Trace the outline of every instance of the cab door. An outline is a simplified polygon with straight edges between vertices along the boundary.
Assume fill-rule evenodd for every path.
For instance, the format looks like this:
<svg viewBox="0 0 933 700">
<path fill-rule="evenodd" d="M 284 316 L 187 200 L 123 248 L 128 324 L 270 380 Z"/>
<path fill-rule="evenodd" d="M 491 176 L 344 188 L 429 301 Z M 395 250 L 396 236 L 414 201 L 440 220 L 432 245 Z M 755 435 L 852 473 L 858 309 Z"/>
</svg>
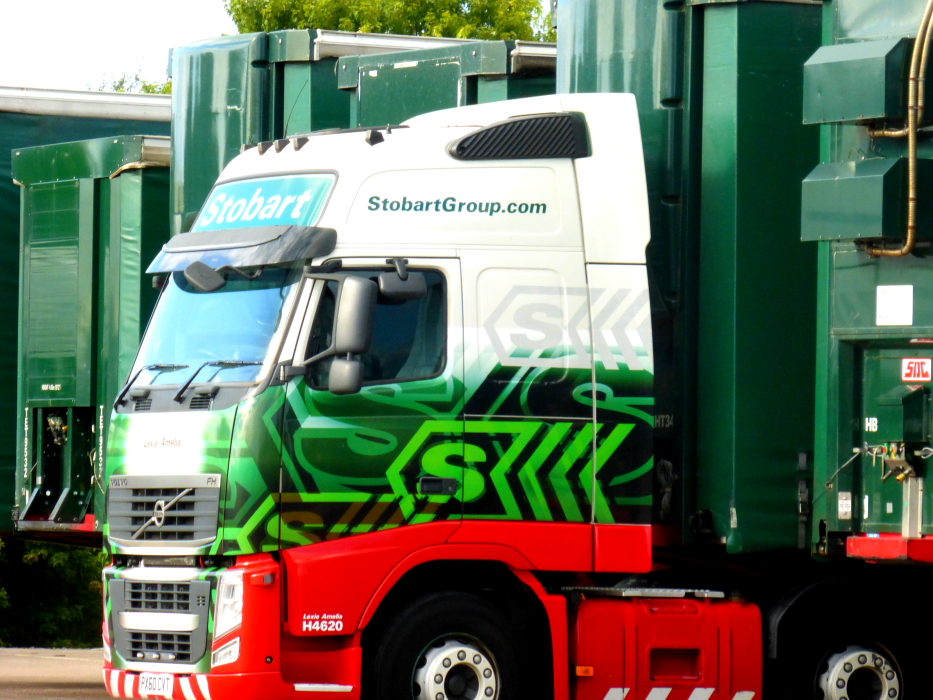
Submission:
<svg viewBox="0 0 933 700">
<path fill-rule="evenodd" d="M 327 389 L 332 357 L 310 363 L 299 375 L 289 380 L 283 414 L 283 450 L 280 539 L 283 547 L 313 543 L 405 525 L 460 518 L 463 471 L 463 333 L 460 268 L 458 259 L 407 259 L 407 273 L 424 276 L 425 292 L 423 298 L 402 300 L 378 295 L 370 350 L 359 356 L 364 373 L 360 392 L 338 396 Z M 335 318 L 339 281 L 314 280 L 307 315 L 301 322 L 291 372 L 329 346 Z M 378 279 L 379 274 L 398 272 L 382 258 L 343 259 L 339 274 Z"/>
<path fill-rule="evenodd" d="M 594 425 L 592 356 L 588 345 L 589 301 L 582 251 L 521 251 L 501 251 L 494 259 L 480 251 L 465 251 L 462 255 L 467 292 L 466 323 L 475 338 L 468 347 L 467 360 L 469 386 L 466 410 L 465 454 L 468 467 L 464 517 L 516 521 L 592 523 L 594 440 L 601 438 L 607 427 Z"/>
</svg>

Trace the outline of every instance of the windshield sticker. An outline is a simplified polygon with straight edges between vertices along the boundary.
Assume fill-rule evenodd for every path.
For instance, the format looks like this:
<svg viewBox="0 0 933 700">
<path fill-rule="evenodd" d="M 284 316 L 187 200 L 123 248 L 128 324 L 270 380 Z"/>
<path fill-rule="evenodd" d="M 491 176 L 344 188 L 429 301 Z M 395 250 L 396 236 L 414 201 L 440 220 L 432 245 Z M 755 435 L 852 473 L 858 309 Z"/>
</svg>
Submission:
<svg viewBox="0 0 933 700">
<path fill-rule="evenodd" d="M 210 195 L 192 231 L 206 231 L 276 225 L 294 225 L 309 226 L 317 223 L 336 177 L 328 174 L 281 176 L 229 183 L 217 186 Z"/>
</svg>

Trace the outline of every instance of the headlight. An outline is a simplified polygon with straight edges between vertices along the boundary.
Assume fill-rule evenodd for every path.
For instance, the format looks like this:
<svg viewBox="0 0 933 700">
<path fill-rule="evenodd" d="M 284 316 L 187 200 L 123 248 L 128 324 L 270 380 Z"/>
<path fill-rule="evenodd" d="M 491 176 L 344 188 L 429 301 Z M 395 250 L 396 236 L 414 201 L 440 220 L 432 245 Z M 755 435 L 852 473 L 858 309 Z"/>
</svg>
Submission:
<svg viewBox="0 0 933 700">
<path fill-rule="evenodd" d="M 242 623 L 243 599 L 243 570 L 228 570 L 221 575 L 218 590 L 214 621 L 214 638 L 217 639 L 239 627 Z"/>
<path fill-rule="evenodd" d="M 231 642 L 223 646 L 212 654 L 212 667 L 216 667 L 224 664 L 228 664 L 237 660 L 239 656 L 240 646 L 240 638 L 238 637 Z"/>
</svg>

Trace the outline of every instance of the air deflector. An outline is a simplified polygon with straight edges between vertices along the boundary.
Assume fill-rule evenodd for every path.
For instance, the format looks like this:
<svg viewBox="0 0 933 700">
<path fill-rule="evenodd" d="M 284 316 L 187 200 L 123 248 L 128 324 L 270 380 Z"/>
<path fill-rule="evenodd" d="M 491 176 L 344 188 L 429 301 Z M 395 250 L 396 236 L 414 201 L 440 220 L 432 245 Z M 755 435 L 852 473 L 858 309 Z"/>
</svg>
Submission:
<svg viewBox="0 0 933 700">
<path fill-rule="evenodd" d="M 586 121 L 582 113 L 564 112 L 518 116 L 489 125 L 460 138 L 448 146 L 448 153 L 454 158 L 460 160 L 493 160 L 561 158 L 580 158 L 589 156 L 590 152 Z"/>
</svg>

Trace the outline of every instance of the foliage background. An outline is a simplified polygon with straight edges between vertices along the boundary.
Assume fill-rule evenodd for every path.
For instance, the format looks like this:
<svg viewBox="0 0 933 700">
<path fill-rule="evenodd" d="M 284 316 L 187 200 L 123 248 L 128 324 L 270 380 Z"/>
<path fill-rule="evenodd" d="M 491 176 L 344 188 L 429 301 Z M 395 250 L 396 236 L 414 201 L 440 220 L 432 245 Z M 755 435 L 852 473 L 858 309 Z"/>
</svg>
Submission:
<svg viewBox="0 0 933 700">
<path fill-rule="evenodd" d="M 7 538 L 0 540 L 0 646 L 33 647 L 97 647 L 101 645 L 102 600 L 101 571 L 105 563 L 102 550 Z"/>
<path fill-rule="evenodd" d="M 225 0 L 225 7 L 241 33 L 301 28 L 322 29 L 444 37 L 487 39 L 555 41 L 549 15 L 544 11 L 540 0 L 308 0 Z"/>
<path fill-rule="evenodd" d="M 150 82 L 142 78 L 139 70 L 133 75 L 125 72 L 119 75 L 112 75 L 105 77 L 96 89 L 100 91 L 151 94 L 171 94 L 172 86 L 172 81 L 168 80 L 163 83 Z"/>
</svg>

